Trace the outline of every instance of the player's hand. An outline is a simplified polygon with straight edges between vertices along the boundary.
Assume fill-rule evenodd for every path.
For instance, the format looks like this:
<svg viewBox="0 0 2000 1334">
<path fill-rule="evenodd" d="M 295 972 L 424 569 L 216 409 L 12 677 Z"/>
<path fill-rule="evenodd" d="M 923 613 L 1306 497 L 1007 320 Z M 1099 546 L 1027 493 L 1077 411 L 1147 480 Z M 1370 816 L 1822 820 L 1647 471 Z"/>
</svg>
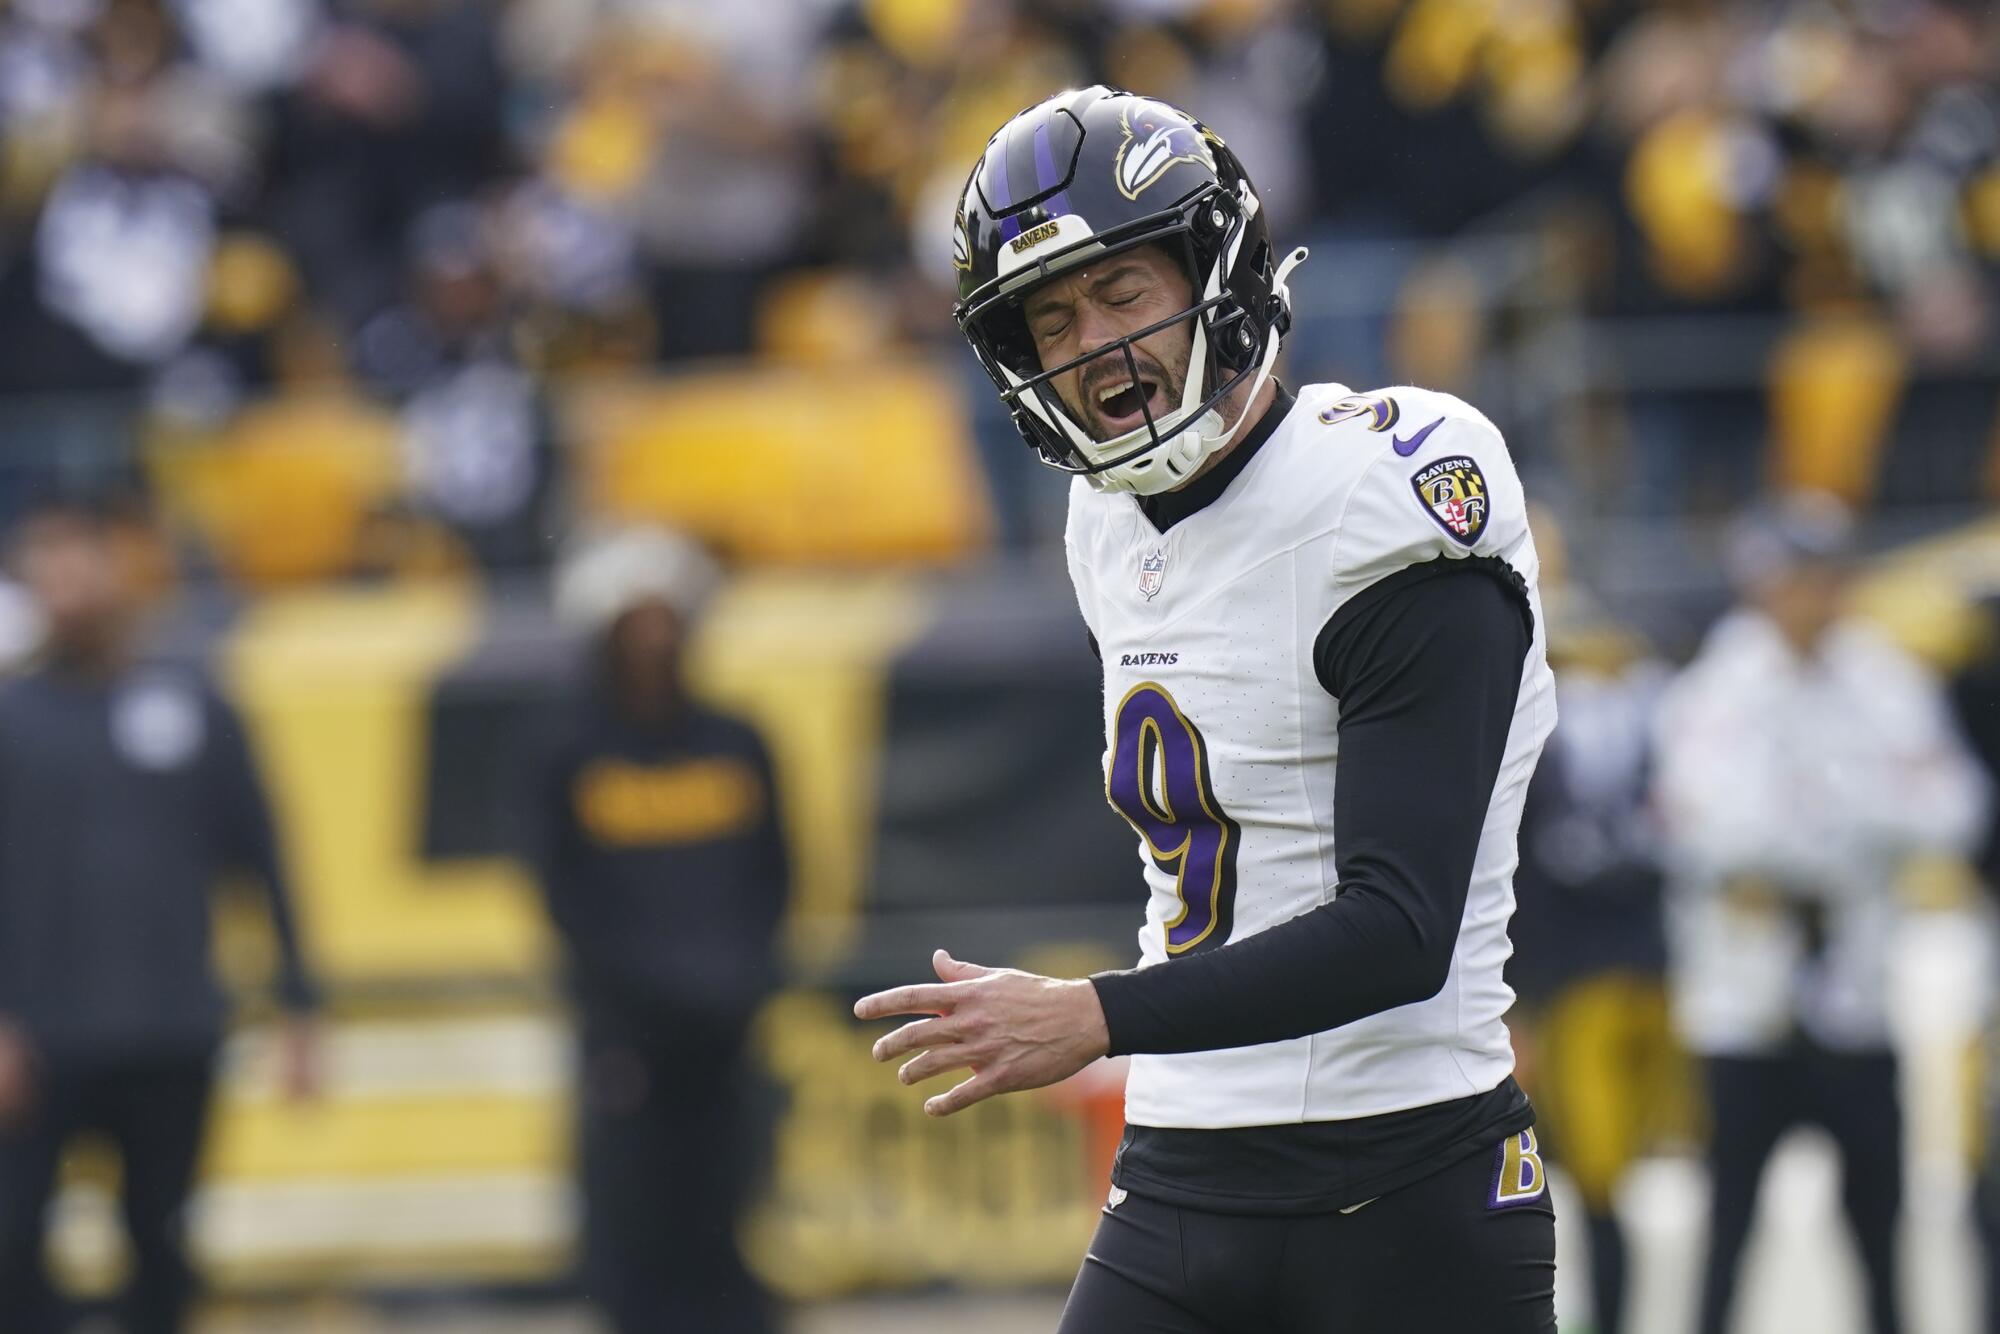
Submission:
<svg viewBox="0 0 2000 1334">
<path fill-rule="evenodd" d="M 974 1076 L 924 1103 L 927 1114 L 947 1116 L 994 1095 L 1046 1086 L 1068 1077 L 1108 1051 L 1108 1030 L 1094 986 L 1087 980 L 1059 980 L 1012 969 L 996 969 L 959 961 L 940 948 L 932 958 L 940 983 L 900 987 L 863 997 L 853 1008 L 857 1018 L 866 1020 L 913 1014 L 935 1016 L 908 1023 L 879 1040 L 872 1049 L 876 1061 L 888 1061 L 912 1052 L 922 1053 L 902 1065 L 898 1077 L 907 1085 L 950 1071 L 971 1069 Z"/>
</svg>

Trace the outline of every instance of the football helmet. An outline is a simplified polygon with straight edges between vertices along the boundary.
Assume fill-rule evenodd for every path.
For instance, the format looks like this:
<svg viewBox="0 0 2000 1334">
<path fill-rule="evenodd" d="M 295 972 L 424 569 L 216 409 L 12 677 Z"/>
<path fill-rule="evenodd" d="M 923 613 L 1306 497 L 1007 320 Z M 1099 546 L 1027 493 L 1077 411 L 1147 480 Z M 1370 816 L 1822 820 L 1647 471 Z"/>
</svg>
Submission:
<svg viewBox="0 0 2000 1334">
<path fill-rule="evenodd" d="M 1026 441 L 1054 468 L 1082 476 L 1100 490 L 1150 494 L 1174 488 L 1230 441 L 1242 421 L 1224 421 L 1224 397 L 1252 376 L 1247 403 L 1269 377 L 1290 322 L 1289 272 L 1307 253 L 1300 248 L 1275 265 L 1260 203 L 1245 170 L 1221 138 L 1191 116 L 1161 101 L 1102 86 L 1064 91 L 1014 117 L 995 134 L 970 175 L 954 221 L 955 317 Z M 1110 255 L 1146 244 L 1159 244 L 1183 265 L 1193 289 L 1193 302 L 1180 312 L 1053 366 L 1042 366 L 1023 314 L 1024 299 L 1041 283 Z M 1157 331 L 1185 322 L 1192 326 L 1192 349 L 1180 401 L 1158 414 L 1142 399 L 1142 422 L 1112 439 L 1098 441 L 1066 406 L 1054 386 L 1055 378 L 1101 356 L 1124 356 L 1133 383 L 1141 378 L 1132 346 Z"/>
</svg>

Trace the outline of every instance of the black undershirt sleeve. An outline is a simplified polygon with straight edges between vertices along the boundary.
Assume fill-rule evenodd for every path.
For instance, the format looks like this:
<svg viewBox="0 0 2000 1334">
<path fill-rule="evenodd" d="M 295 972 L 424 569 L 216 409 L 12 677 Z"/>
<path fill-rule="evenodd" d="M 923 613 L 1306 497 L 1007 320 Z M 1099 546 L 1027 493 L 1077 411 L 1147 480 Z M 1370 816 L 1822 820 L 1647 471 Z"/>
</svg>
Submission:
<svg viewBox="0 0 2000 1334">
<path fill-rule="evenodd" d="M 1112 1055 L 1201 1051 L 1252 1045 L 1320 1032 L 1437 994 L 1447 975 L 1465 905 L 1475 855 L 1502 759 L 1532 632 L 1531 615 L 1519 577 L 1498 561 L 1439 560 L 1388 576 L 1339 609 L 1318 637 L 1315 665 L 1322 685 L 1340 701 L 1338 781 L 1334 807 L 1337 895 L 1329 902 L 1258 934 L 1146 969 L 1104 973 L 1092 978 L 1106 1016 Z"/>
</svg>

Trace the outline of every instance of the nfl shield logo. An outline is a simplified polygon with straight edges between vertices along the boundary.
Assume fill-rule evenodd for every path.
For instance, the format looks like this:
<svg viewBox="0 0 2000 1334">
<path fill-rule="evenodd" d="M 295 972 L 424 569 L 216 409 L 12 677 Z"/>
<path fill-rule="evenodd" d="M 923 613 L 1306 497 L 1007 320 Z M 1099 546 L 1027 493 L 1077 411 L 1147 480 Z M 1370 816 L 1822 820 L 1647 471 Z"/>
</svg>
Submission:
<svg viewBox="0 0 2000 1334">
<path fill-rule="evenodd" d="M 1144 599 L 1151 601 L 1161 589 L 1164 579 L 1166 557 L 1163 548 L 1155 548 L 1141 559 L 1138 586 Z"/>
</svg>

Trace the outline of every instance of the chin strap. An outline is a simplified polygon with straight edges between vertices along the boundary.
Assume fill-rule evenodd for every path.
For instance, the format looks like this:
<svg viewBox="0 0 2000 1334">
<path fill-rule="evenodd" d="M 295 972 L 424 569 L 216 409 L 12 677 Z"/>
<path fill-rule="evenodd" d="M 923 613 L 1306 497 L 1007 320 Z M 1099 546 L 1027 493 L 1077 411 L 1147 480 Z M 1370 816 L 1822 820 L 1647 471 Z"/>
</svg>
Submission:
<svg viewBox="0 0 2000 1334">
<path fill-rule="evenodd" d="M 1270 329 L 1264 356 L 1250 397 L 1254 398 L 1269 377 L 1279 353 L 1283 335 L 1290 328 L 1291 296 L 1287 280 L 1292 271 L 1308 258 L 1309 252 L 1306 247 L 1297 247 L 1287 255 L 1274 272 L 1268 306 L 1271 312 Z"/>
<path fill-rule="evenodd" d="M 1291 272 L 1309 257 L 1309 250 L 1302 246 L 1296 248 L 1278 265 L 1273 277 L 1272 288 L 1273 295 L 1281 300 L 1288 315 L 1290 310 L 1291 298 L 1287 280 Z"/>
<path fill-rule="evenodd" d="M 1277 322 L 1281 316 L 1289 322 L 1290 294 L 1287 280 L 1291 272 L 1309 257 L 1307 247 L 1298 247 L 1289 253 L 1275 270 L 1271 286 L 1270 308 L 1273 312 L 1271 331 L 1266 340 L 1265 352 L 1252 385 L 1236 420 L 1205 452 L 1212 453 L 1231 444 L 1247 417 L 1249 407 L 1255 400 L 1270 377 L 1281 348 L 1282 335 Z"/>
</svg>

